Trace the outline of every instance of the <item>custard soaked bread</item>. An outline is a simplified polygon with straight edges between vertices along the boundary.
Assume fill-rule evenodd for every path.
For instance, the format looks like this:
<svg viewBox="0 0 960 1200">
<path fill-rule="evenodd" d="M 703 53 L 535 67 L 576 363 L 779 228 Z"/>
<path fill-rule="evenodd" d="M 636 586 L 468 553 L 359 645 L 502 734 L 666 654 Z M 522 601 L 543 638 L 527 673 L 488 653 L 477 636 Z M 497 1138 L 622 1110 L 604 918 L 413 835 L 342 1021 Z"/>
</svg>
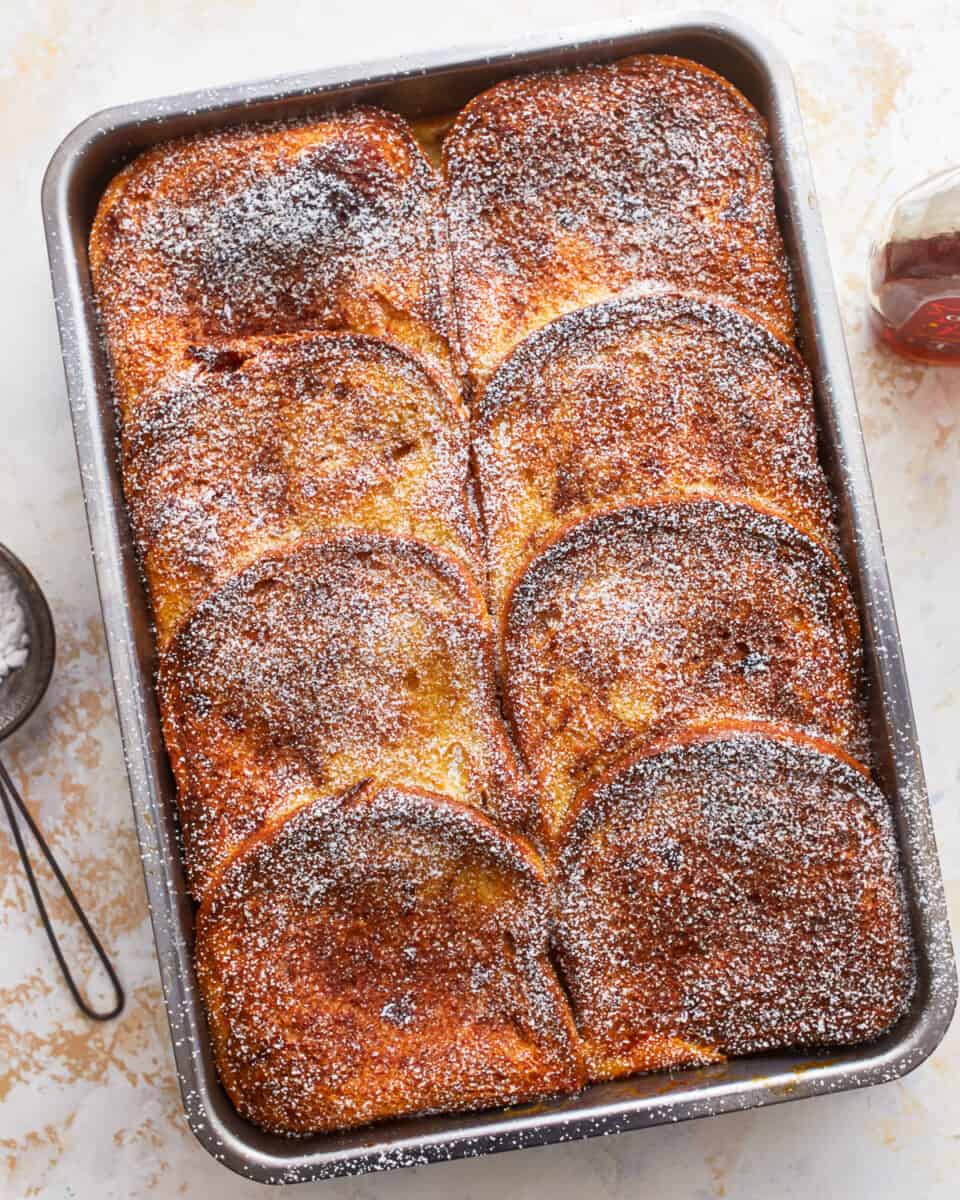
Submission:
<svg viewBox="0 0 960 1200">
<path fill-rule="evenodd" d="M 909 996 L 910 967 L 888 815 L 865 770 L 844 756 L 869 754 L 860 694 L 859 622 L 836 550 L 831 502 L 818 463 L 809 374 L 792 347 L 793 315 L 763 119 L 727 81 L 686 60 L 646 55 L 615 64 L 506 80 L 474 99 L 455 120 L 428 116 L 415 135 L 400 117 L 367 107 L 286 124 L 238 127 L 157 146 L 129 165 L 107 189 L 91 233 L 90 264 L 118 402 L 124 488 L 156 619 L 162 723 L 176 782 L 189 887 L 197 900 L 196 963 L 219 1073 L 240 1113 L 284 1134 L 334 1130 L 407 1114 L 503 1105 L 572 1090 L 593 1079 L 783 1045 L 872 1038 L 893 1022 Z M 501 714 L 502 702 L 529 772 L 523 772 Z M 550 964 L 557 955 L 579 1023 Z"/>
<path fill-rule="evenodd" d="M 569 988 L 592 1080 L 785 1047 L 834 1045 L 875 1039 L 903 1013 L 913 987 L 913 965 L 897 866 L 897 851 L 887 804 L 865 770 L 827 747 L 772 731 L 717 730 L 713 737 L 682 742 L 620 765 L 581 798 L 563 834 L 558 863 L 557 941 L 560 972 Z"/>
<path fill-rule="evenodd" d="M 478 391 L 509 352 L 526 334 L 562 314 L 607 298 L 650 290 L 687 291 L 736 303 L 785 337 L 792 337 L 793 323 L 786 262 L 774 210 L 772 166 L 764 121 L 734 86 L 705 68 L 678 58 L 644 55 L 610 65 L 515 78 L 499 83 L 468 103 L 443 146 L 458 331 L 471 382 Z"/>
<path fill-rule="evenodd" d="M 568 314 L 527 337 L 500 368 L 482 394 L 474 429 L 474 450 L 489 557 L 493 614 L 501 612 L 506 590 L 521 567 L 563 526 L 613 505 L 665 493 L 734 495 L 762 504 L 830 545 L 835 541 L 830 495 L 817 456 L 817 437 L 809 373 L 794 349 L 735 310 L 686 297 L 661 296 L 608 302 Z"/>
<path fill-rule="evenodd" d="M 121 415 L 172 372 L 189 372 L 195 362 L 217 362 L 234 339 L 305 331 L 350 331 L 375 335 L 402 344 L 444 367 L 450 367 L 448 316 L 449 283 L 438 178 L 404 122 L 393 114 L 364 107 L 316 121 L 285 125 L 238 127 L 160 145 L 137 158 L 111 183 L 100 205 L 90 240 L 90 263 L 101 318 L 109 347 Z"/>
<path fill-rule="evenodd" d="M 573 526 L 529 565 L 514 586 L 502 626 L 505 701 L 525 760 L 538 777 L 547 825 L 556 830 L 580 789 L 618 758 L 660 737 L 727 718 L 761 718 L 827 737 L 858 756 L 868 751 L 859 693 L 860 642 L 857 614 L 843 573 L 829 553 L 787 522 L 748 504 L 699 499 L 624 507 Z"/>
<path fill-rule="evenodd" d="M 260 341 L 217 369 L 202 367 L 131 409 L 122 431 L 126 494 L 151 593 L 159 643 L 164 646 L 179 623 L 209 591 L 268 550 L 321 531 L 352 528 L 414 536 L 450 553 L 479 575 L 480 552 L 469 487 L 469 436 L 462 404 L 441 377 L 401 347 L 366 336 L 335 334 Z"/>
<path fill-rule="evenodd" d="M 161 659 L 160 692 L 166 742 L 176 777 L 188 871 L 194 893 L 200 898 L 214 869 L 237 844 L 275 817 L 315 796 L 333 796 L 364 779 L 422 788 L 483 808 L 512 829 L 529 831 L 535 822 L 532 801 L 516 781 L 513 757 L 496 708 L 489 623 L 480 591 L 451 559 L 419 542 L 370 534 L 330 536 L 263 557 L 207 600 L 189 617 Z"/>
<path fill-rule="evenodd" d="M 198 914 L 196 966 L 223 1083 L 240 1112 L 267 1129 L 295 1133 L 343 1128 L 385 1117 L 426 1111 L 470 1109 L 528 1100 L 579 1087 L 585 1078 L 572 1018 L 548 958 L 548 894 L 545 873 L 534 852 L 474 810 L 415 790 L 365 785 L 332 804 L 314 804 L 256 838 L 219 874 Z"/>
</svg>

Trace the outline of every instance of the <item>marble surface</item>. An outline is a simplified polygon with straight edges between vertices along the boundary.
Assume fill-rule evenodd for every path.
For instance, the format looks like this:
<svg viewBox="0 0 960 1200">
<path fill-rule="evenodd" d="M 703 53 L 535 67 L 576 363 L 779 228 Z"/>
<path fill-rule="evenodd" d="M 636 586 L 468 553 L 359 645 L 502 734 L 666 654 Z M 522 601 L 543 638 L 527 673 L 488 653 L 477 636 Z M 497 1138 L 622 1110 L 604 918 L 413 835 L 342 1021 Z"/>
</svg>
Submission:
<svg viewBox="0 0 960 1200">
<path fill-rule="evenodd" d="M 184 1124 L 174 1074 L 130 810 L 61 372 L 39 213 L 41 174 L 56 144 L 75 123 L 97 108 L 160 93 L 419 49 L 494 39 L 594 19 L 642 17 L 670 9 L 649 0 L 554 0 L 368 1 L 352 6 L 249 0 L 10 0 L 0 11 L 0 189 L 5 235 L 0 352 L 5 463 L 0 473 L 0 538 L 31 565 L 51 600 L 60 640 L 57 673 L 43 707 L 2 751 L 118 962 L 130 997 L 121 1021 L 94 1027 L 75 1013 L 50 960 L 6 832 L 0 832 L 0 1193 L 9 1198 L 253 1197 L 259 1189 L 232 1176 L 203 1152 Z M 844 315 L 906 652 L 955 930 L 960 927 L 960 632 L 960 373 L 904 365 L 869 344 L 862 311 L 862 278 L 869 232 L 893 194 L 956 157 L 955 117 L 960 108 L 960 21 L 941 0 L 914 0 L 904 5 L 863 0 L 745 1 L 725 6 L 769 34 L 791 62 L 797 81 Z M 960 1185 L 960 1024 L 930 1061 L 903 1081 L 870 1090 L 597 1141 L 302 1188 L 346 1200 L 443 1196 L 621 1200 L 641 1194 L 668 1197 L 953 1197 Z"/>
</svg>

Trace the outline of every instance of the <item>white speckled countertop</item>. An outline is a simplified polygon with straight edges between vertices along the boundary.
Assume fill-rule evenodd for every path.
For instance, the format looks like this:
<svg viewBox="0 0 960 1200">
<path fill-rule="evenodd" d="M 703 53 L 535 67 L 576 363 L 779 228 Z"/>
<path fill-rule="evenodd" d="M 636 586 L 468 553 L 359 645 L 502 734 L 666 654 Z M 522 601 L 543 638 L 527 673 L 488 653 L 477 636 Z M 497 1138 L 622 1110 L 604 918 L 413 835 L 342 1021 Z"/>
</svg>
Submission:
<svg viewBox="0 0 960 1200">
<path fill-rule="evenodd" d="M 41 174 L 58 141 L 94 109 L 156 94 L 454 44 L 488 41 L 590 20 L 637 18 L 672 9 L 653 0 L 477 0 L 321 5 L 311 0 L 9 0 L 0 13 L 0 172 L 6 272 L 0 292 L 5 463 L 0 471 L 0 539 L 31 565 L 52 603 L 60 641 L 56 675 L 43 707 L 2 751 L 120 965 L 130 1000 L 122 1020 L 94 1028 L 73 1010 L 42 937 L 6 830 L 0 832 L 0 1195 L 11 1198 L 251 1197 L 265 1193 L 217 1165 L 195 1142 L 182 1117 L 143 891 L 62 379 L 39 211 Z M 958 145 L 960 19 L 943 0 L 806 0 L 742 0 L 722 6 L 761 29 L 780 47 L 795 71 L 846 327 L 914 697 L 954 929 L 960 928 L 960 635 L 960 373 L 902 364 L 870 345 L 862 313 L 862 278 L 870 229 L 898 190 L 960 159 Z M 960 1189 L 960 1023 L 929 1062 L 906 1079 L 883 1087 L 606 1139 L 302 1188 L 299 1194 L 356 1200 L 442 1196 L 620 1200 L 642 1195 L 669 1198 L 768 1197 L 955 1197 Z"/>
</svg>

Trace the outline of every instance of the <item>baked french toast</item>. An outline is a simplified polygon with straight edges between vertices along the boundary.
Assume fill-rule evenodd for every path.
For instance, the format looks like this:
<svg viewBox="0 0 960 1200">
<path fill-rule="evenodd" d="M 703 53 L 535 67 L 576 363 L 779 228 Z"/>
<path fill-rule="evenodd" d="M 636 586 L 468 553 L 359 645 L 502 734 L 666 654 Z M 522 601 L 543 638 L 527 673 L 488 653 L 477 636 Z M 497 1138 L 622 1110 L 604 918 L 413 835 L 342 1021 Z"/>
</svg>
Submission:
<svg viewBox="0 0 960 1200">
<path fill-rule="evenodd" d="M 873 1040 L 891 1026 L 905 1009 L 915 979 L 892 826 L 887 804 L 865 770 L 841 753 L 782 731 L 719 729 L 620 764 L 580 797 L 561 836 L 557 867 L 556 938 L 559 969 L 571 996 L 591 1079 L 604 1079 L 765 1050 Z"/>
<path fill-rule="evenodd" d="M 158 644 L 164 647 L 180 622 L 204 596 L 263 553 L 322 531 L 351 528 L 415 537 L 456 556 L 477 576 L 482 578 L 481 557 L 469 481 L 469 433 L 462 403 L 440 376 L 402 348 L 364 335 L 306 335 L 247 343 L 248 353 L 216 368 L 201 368 L 132 408 L 122 430 L 125 492 L 153 602 Z"/>
<path fill-rule="evenodd" d="M 842 570 L 823 547 L 782 519 L 745 503 L 699 499 L 648 503 L 608 511 L 563 533 L 526 568 L 514 585 L 501 628 L 505 702 L 524 760 L 538 778 L 547 826 L 556 831 L 579 790 L 619 758 L 656 739 L 723 719 L 762 719 L 826 737 L 860 757 L 868 750 L 860 693 L 860 643 L 858 617 Z"/>
<path fill-rule="evenodd" d="M 428 1111 L 470 1109 L 530 1100 L 581 1086 L 585 1078 L 572 1018 L 548 957 L 548 891 L 543 866 L 527 844 L 503 832 L 475 809 L 415 790 L 366 784 L 332 804 L 313 804 L 258 835 L 219 873 L 198 913 L 196 946 L 197 972 L 223 1083 L 240 1112 L 266 1129 L 300 1133 L 353 1126 L 382 1118 Z"/>
<path fill-rule="evenodd" d="M 608 298 L 652 290 L 685 291 L 739 305 L 785 338 L 793 337 L 793 319 L 786 261 L 775 215 L 772 166 L 764 119 L 730 83 L 698 64 L 672 57 L 642 55 L 609 65 L 510 78 L 482 93 L 464 107 L 443 146 L 457 331 L 473 389 L 478 392 L 510 350 L 534 329 L 567 312 Z"/>
<path fill-rule="evenodd" d="M 401 118 L 375 108 L 356 108 L 313 122 L 230 128 L 160 145 L 139 156 L 111 182 L 101 202 L 90 238 L 90 263 L 101 320 L 110 350 L 116 398 L 122 415 L 168 376 L 229 355 L 232 339 L 313 331 L 365 333 L 398 342 L 449 371 L 449 277 L 438 176 Z"/>
<path fill-rule="evenodd" d="M 817 434 L 809 373 L 794 349 L 738 311 L 684 296 L 653 296 L 602 303 L 561 317 L 526 338 L 493 376 L 479 400 L 473 434 L 473 446 L 489 560 L 491 609 L 501 613 L 507 588 L 522 566 L 564 525 L 615 505 L 663 494 L 719 494 L 741 497 L 775 511 L 829 545 L 835 545 L 832 504 L 817 454 Z"/>
<path fill-rule="evenodd" d="M 218 1072 L 237 1110 L 266 1130 L 292 1134 L 348 1129 L 381 1119 L 531 1101 L 637 1071 L 711 1062 L 768 1048 L 869 1040 L 889 1027 L 908 1003 L 913 975 L 889 813 L 869 776 L 859 629 L 818 449 L 810 374 L 793 346 L 794 316 L 764 120 L 729 82 L 688 60 L 647 54 L 612 64 L 506 79 L 452 114 L 401 117 L 360 107 L 314 120 L 227 129 L 158 146 L 135 159 L 107 188 L 90 236 L 90 265 L 118 408 L 123 486 L 155 617 L 162 727 L 176 783 L 188 885 L 198 903 L 195 956 Z"/>
<path fill-rule="evenodd" d="M 479 589 L 453 560 L 419 542 L 382 535 L 358 533 L 323 537 L 260 558 L 207 599 L 189 617 L 161 657 L 159 691 L 166 743 L 177 782 L 188 874 L 195 896 L 204 894 L 211 872 L 237 845 L 279 814 L 319 796 L 333 796 L 366 779 L 426 789 L 485 809 L 513 829 L 536 833 L 534 800 L 516 779 L 514 759 L 496 708 L 489 620 Z"/>
</svg>

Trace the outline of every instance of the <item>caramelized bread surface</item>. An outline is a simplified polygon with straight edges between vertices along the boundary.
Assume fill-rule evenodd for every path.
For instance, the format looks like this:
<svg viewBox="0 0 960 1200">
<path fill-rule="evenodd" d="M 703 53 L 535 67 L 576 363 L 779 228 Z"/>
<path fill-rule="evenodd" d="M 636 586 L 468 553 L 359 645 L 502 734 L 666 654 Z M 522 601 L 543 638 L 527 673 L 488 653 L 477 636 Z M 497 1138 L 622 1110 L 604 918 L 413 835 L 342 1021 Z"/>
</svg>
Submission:
<svg viewBox="0 0 960 1200">
<path fill-rule="evenodd" d="M 453 263 L 455 311 L 460 343 L 473 387 L 479 389 L 515 345 L 528 333 L 564 313 L 607 298 L 647 290 L 687 291 L 736 303 L 790 339 L 793 321 L 786 260 L 775 216 L 772 167 L 764 120 L 733 86 L 706 68 L 679 58 L 643 55 L 605 66 L 517 77 L 497 84 L 467 104 L 444 143 L 443 166 L 448 188 L 449 235 Z"/>
<path fill-rule="evenodd" d="M 218 876 L 199 912 L 196 945 L 197 968 L 222 1081 L 241 1114 L 267 1129 L 299 1133 L 342 1128 L 410 1113 L 490 1107 L 577 1089 L 585 1079 L 571 1013 L 548 958 L 548 894 L 543 868 L 532 850 L 468 807 L 415 790 L 365 785 L 333 804 L 313 804 L 255 838 Z"/>
<path fill-rule="evenodd" d="M 188 371 L 195 361 L 217 361 L 233 339 L 313 330 L 362 332 L 398 342 L 449 369 L 449 280 L 439 179 L 401 117 L 371 108 L 359 108 L 316 121 L 284 125 L 235 127 L 159 145 L 136 158 L 110 185 L 101 202 L 90 239 L 90 263 L 103 326 L 110 349 L 116 394 L 122 414 L 173 372 Z"/>
<path fill-rule="evenodd" d="M 480 399 L 474 431 L 474 453 L 490 562 L 491 608 L 501 612 L 506 590 L 520 568 L 563 526 L 614 505 L 659 494 L 717 493 L 738 495 L 785 515 L 803 530 L 832 545 L 835 540 L 831 499 L 817 456 L 817 434 L 809 373 L 794 349 L 737 311 L 684 296 L 661 296 L 608 302 L 566 315 L 529 336 L 497 371 Z"/>
<path fill-rule="evenodd" d="M 878 1037 L 906 1008 L 914 978 L 889 811 L 868 775 L 857 613 L 836 550 L 833 505 L 818 461 L 810 376 L 794 349 L 791 285 L 776 216 L 766 123 L 730 82 L 685 59 L 645 54 L 613 64 L 506 79 L 451 114 L 418 121 L 359 107 L 316 120 L 230 128 L 157 146 L 136 158 L 106 189 L 90 237 L 90 266 L 118 409 L 124 489 L 155 614 L 162 727 L 176 782 L 189 887 L 198 903 L 195 956 L 218 1072 L 239 1112 L 266 1130 L 292 1134 L 346 1129 L 381 1119 L 533 1101 L 604 1079 L 785 1046 L 846 1043 Z M 500 704 L 531 774 L 521 770 Z M 531 842 L 550 852 L 550 878 Z"/>
<path fill-rule="evenodd" d="M 872 1040 L 894 1024 L 906 1009 L 914 979 L 892 824 L 885 800 L 864 770 L 826 747 L 768 731 L 722 731 L 710 739 L 688 741 L 620 765 L 581 798 L 563 834 L 557 865 L 557 941 L 559 969 L 571 996 L 591 1079 L 604 1079 L 781 1047 L 833 1045 Z"/>
<path fill-rule="evenodd" d="M 830 554 L 787 522 L 747 504 L 699 500 L 655 502 L 618 509 L 577 525 L 554 541 L 518 578 L 501 626 L 506 703 L 524 758 L 539 779 L 547 824 L 556 829 L 579 789 L 621 756 L 671 732 L 727 718 L 765 719 L 832 739 L 858 756 L 868 751 L 860 694 L 860 647 L 858 619 L 845 577 Z"/>
<path fill-rule="evenodd" d="M 248 354 L 216 368 L 199 368 L 131 410 L 122 432 L 125 489 L 150 589 L 160 646 L 165 645 L 179 623 L 207 593 L 266 551 L 320 531 L 351 528 L 413 536 L 454 554 L 480 578 L 480 550 L 469 485 L 469 434 L 462 404 L 439 376 L 402 348 L 365 335 L 305 335 L 247 344 Z"/>
<path fill-rule="evenodd" d="M 515 779 L 515 763 L 496 707 L 489 622 L 480 592 L 454 562 L 419 542 L 371 534 L 329 536 L 262 557 L 209 598 L 187 620 L 162 657 L 159 686 L 166 741 L 177 782 L 187 864 L 194 894 L 202 896 L 211 872 L 236 845 L 276 814 L 318 796 L 333 796 L 366 778 L 423 788 L 484 808 L 512 829 L 530 831 L 534 804 Z"/>
</svg>

